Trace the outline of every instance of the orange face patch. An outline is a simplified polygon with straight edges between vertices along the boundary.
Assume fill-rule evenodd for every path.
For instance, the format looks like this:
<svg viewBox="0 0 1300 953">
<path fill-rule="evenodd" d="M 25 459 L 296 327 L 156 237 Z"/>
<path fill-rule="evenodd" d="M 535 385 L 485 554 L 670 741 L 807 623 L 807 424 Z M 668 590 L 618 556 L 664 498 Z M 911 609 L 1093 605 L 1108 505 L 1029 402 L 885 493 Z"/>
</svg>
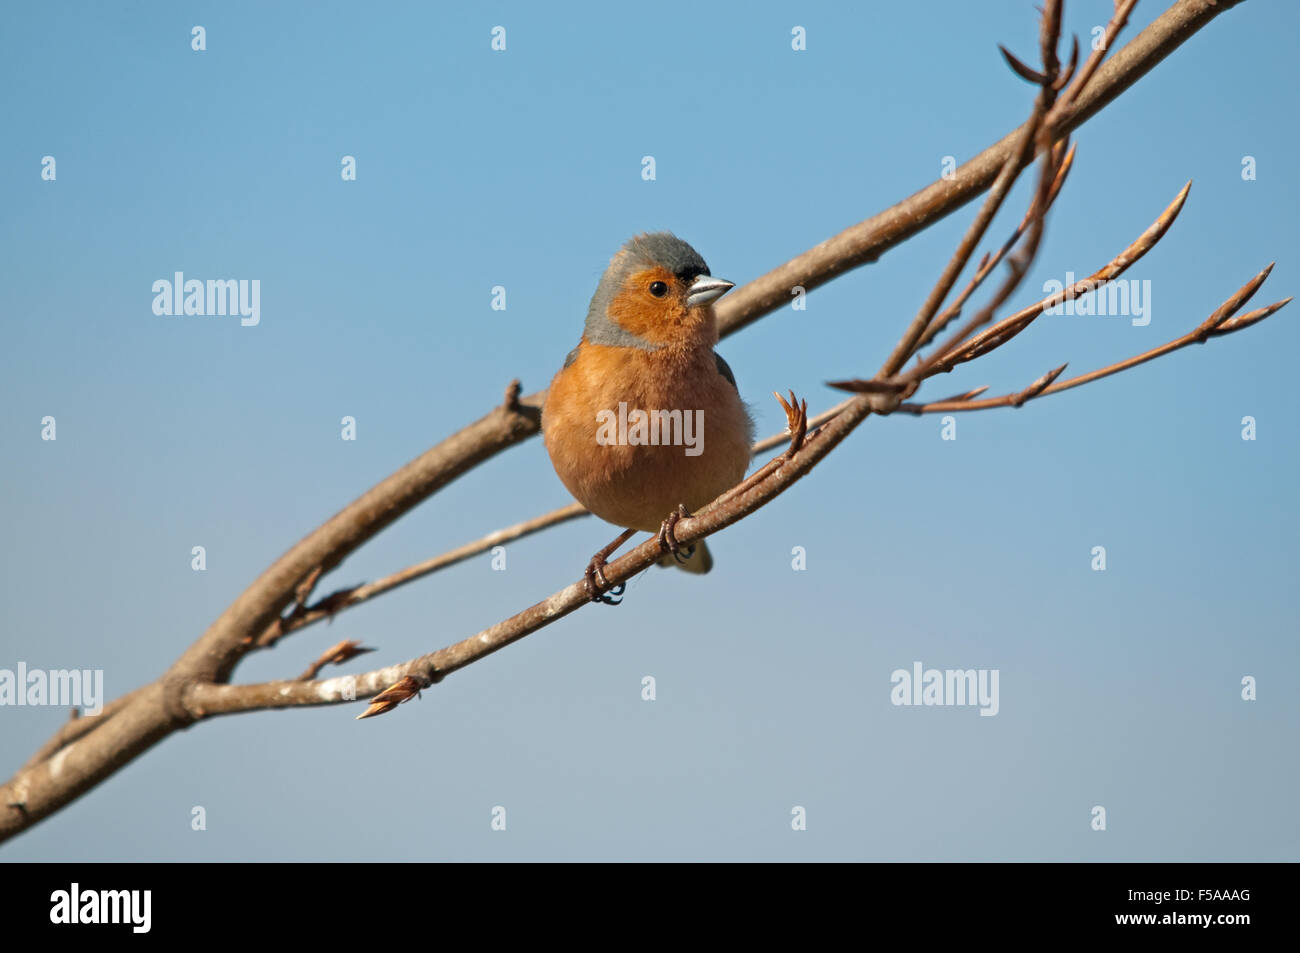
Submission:
<svg viewBox="0 0 1300 953">
<path fill-rule="evenodd" d="M 704 317 L 696 314 L 686 307 L 686 289 L 683 283 L 665 267 L 654 267 L 632 272 L 608 306 L 608 317 L 622 328 L 652 344 L 661 345 L 679 341 L 692 332 Z M 655 295 L 651 289 L 658 281 L 667 288 L 662 296 Z"/>
</svg>

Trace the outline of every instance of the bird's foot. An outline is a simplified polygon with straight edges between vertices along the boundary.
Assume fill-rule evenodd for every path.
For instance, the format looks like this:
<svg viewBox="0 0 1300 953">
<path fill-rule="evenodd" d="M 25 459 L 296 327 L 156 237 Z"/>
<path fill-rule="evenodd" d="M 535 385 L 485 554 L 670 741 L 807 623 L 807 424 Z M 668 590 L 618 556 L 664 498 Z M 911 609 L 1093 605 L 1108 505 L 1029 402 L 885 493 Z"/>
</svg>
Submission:
<svg viewBox="0 0 1300 953">
<path fill-rule="evenodd" d="M 588 563 L 584 575 L 584 585 L 586 593 L 592 602 L 598 602 L 609 605 L 619 605 L 625 590 L 625 582 L 611 585 L 606 578 L 603 571 L 607 563 L 607 557 L 632 536 L 636 531 L 630 528 L 595 554 Z"/>
<path fill-rule="evenodd" d="M 677 542 L 674 530 L 677 523 L 684 518 L 689 518 L 693 515 L 687 510 L 684 504 L 680 504 L 663 522 L 658 535 L 659 546 L 667 553 L 671 553 L 678 563 L 684 563 L 694 554 L 695 548 L 694 544 L 683 546 Z"/>
<path fill-rule="evenodd" d="M 602 573 L 607 561 L 603 558 L 593 557 L 586 569 L 584 575 L 584 583 L 587 594 L 592 602 L 598 602 L 609 605 L 617 605 L 621 603 L 626 584 L 620 582 L 616 585 L 611 586 Z"/>
</svg>

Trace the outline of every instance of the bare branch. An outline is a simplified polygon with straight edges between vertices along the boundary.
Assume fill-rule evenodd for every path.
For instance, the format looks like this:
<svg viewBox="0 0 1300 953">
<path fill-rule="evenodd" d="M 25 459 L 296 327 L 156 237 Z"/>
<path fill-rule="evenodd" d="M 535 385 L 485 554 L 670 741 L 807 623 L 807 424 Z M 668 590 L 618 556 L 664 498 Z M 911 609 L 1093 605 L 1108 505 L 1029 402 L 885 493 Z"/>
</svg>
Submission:
<svg viewBox="0 0 1300 953">
<path fill-rule="evenodd" d="M 371 582 L 331 593 L 299 614 L 280 619 L 268 626 L 258 640 L 258 647 L 270 647 L 287 634 L 333 616 L 344 610 L 361 604 L 387 592 L 471 558 L 505 543 L 590 514 L 581 504 L 575 502 L 541 515 L 494 531 L 476 540 Z"/>
<path fill-rule="evenodd" d="M 1224 303 L 1201 325 L 1181 337 L 1138 355 L 1091 372 L 1057 383 L 1047 380 L 1040 388 L 1037 382 L 1025 391 L 982 400 L 949 400 L 920 404 L 901 404 L 898 411 L 914 414 L 983 410 L 997 407 L 1020 406 L 1029 400 L 1071 389 L 1132 368 L 1192 344 L 1203 343 L 1210 337 L 1221 336 L 1254 325 L 1281 309 L 1293 299 L 1289 297 L 1235 318 L 1230 317 L 1266 277 L 1269 269 L 1265 270 Z M 1064 369 L 1063 365 L 1053 373 L 1052 378 Z M 1251 292 L 1242 295 L 1247 287 Z"/>
<path fill-rule="evenodd" d="M 1020 223 L 1011 235 L 995 253 L 984 255 L 972 279 L 952 303 L 935 317 L 917 342 L 915 350 L 919 351 L 925 347 L 960 314 L 966 302 L 1003 258 L 1019 240 L 1031 222 L 1034 211 L 1032 207 L 1027 210 Z M 1071 144 L 1059 163 L 1059 170 L 1051 188 L 1046 204 L 1049 208 L 1054 204 L 1073 164 L 1076 148 Z"/>
<path fill-rule="evenodd" d="M 1057 110 L 1067 110 L 1087 87 L 1096 71 L 1118 35 L 1126 24 L 1129 17 L 1138 0 L 1117 0 L 1115 13 L 1104 31 L 1102 42 L 1097 49 L 1094 49 L 1075 78 L 1073 84 L 1063 92 L 1057 106 Z"/>
<path fill-rule="evenodd" d="M 375 695 L 410 676 L 423 686 L 588 603 L 581 581 L 474 637 L 432 654 L 353 679 L 277 682 L 259 686 L 225 685 L 236 664 L 296 599 L 306 600 L 317 579 L 337 566 L 359 546 L 442 487 L 490 457 L 538 432 L 543 394 L 524 396 L 512 385 L 500 406 L 398 470 L 296 544 L 250 585 L 161 678 L 115 703 L 114 713 L 93 718 L 89 731 L 59 730 L 66 742 L 0 787 L 0 840 L 24 830 L 96 785 L 173 732 L 210 715 L 252 708 L 331 703 L 355 686 L 357 698 Z M 960 207 L 991 186 L 1012 157 L 1022 169 L 1035 153 L 1079 126 L 1236 0 L 1180 0 L 1087 79 L 1092 57 L 1050 113 L 1051 137 L 1035 139 L 1032 124 L 1017 129 L 958 169 L 953 178 L 941 180 L 886 211 L 827 240 L 724 298 L 717 307 L 721 334 L 730 334 L 786 303 L 794 285 L 813 288 L 880 255 Z M 805 474 L 870 414 L 880 395 L 854 396 L 818 430 L 795 422 L 790 448 L 700 513 L 677 523 L 676 536 L 683 545 L 722 529 L 773 499 Z M 615 584 L 651 565 L 662 554 L 653 538 L 607 566 L 604 574 Z M 1053 3 L 1044 16 L 1044 78 L 1061 79 L 1054 46 L 1060 28 Z M 1267 308 L 1196 331 L 1199 340 L 1262 321 Z M 1071 384 L 1045 386 L 1043 395 Z"/>
<path fill-rule="evenodd" d="M 479 539 L 371 582 L 331 593 L 301 612 L 282 617 L 267 627 L 258 640 L 257 647 L 271 647 L 285 635 L 335 615 L 416 580 L 485 552 L 496 546 L 535 534 L 549 528 L 591 514 L 580 504 L 575 502 L 533 518 L 489 533 Z M 756 456 L 787 441 L 789 429 L 756 442 L 751 453 Z M 831 419 L 848 405 L 846 400 L 808 421 L 808 426 L 813 429 Z"/>
<path fill-rule="evenodd" d="M 995 324 L 970 340 L 953 344 L 936 352 L 937 356 L 925 366 L 925 375 L 917 373 L 917 377 L 953 370 L 956 365 L 970 361 L 999 347 L 1020 333 L 1040 315 L 1059 305 L 1100 288 L 1119 277 L 1153 248 L 1164 236 L 1177 218 L 1187 199 L 1191 185 L 1190 180 L 1147 229 L 1127 247 L 1094 273 Z"/>
<path fill-rule="evenodd" d="M 415 685 L 426 686 L 591 603 L 581 579 L 545 599 L 499 623 L 447 648 L 392 666 L 357 675 L 314 682 L 279 681 L 247 685 L 197 684 L 190 686 L 186 705 L 206 717 L 259 709 L 340 704 L 394 689 L 381 706 L 384 712 L 412 696 Z M 870 414 L 867 396 L 850 399 L 848 406 L 825 425 L 770 461 L 744 481 L 693 516 L 681 519 L 674 528 L 677 540 L 683 546 L 721 530 L 772 501 L 813 468 Z M 611 585 L 623 582 L 657 562 L 663 556 L 657 537 L 653 536 L 604 568 L 603 573 Z"/>
<path fill-rule="evenodd" d="M 725 337 L 789 302 L 792 289 L 798 286 L 809 291 L 860 265 L 875 261 L 886 251 L 968 203 L 989 188 L 1020 141 L 1021 126 L 955 170 L 950 179 L 940 179 L 896 205 L 832 237 L 728 295 L 716 305 L 720 328 Z M 1072 132 L 1127 89 L 1215 17 L 1236 5 L 1241 0 L 1179 0 L 1098 68 L 1085 85 L 1083 70 L 1073 81 L 1082 90 L 1072 97 L 1068 90 L 1056 107 L 1051 121 L 1058 137 Z"/>
<path fill-rule="evenodd" d="M 898 343 L 876 375 L 876 381 L 891 379 L 916 352 L 920 343 L 940 315 L 940 309 L 1020 173 L 1040 143 L 1050 146 L 1054 138 L 1053 130 L 1043 127 L 1043 122 L 1055 103 L 1059 64 L 1056 53 L 1060 30 L 1060 0 L 1046 0 L 1042 17 L 1041 36 L 1042 72 L 1032 71 L 1001 46 L 1003 55 L 1016 71 L 1040 86 L 1030 117 L 1021 130 L 1021 139 L 1009 154 L 985 201 L 936 284 Z M 1063 162 L 1058 151 L 1048 147 L 1035 200 L 1025 217 L 1029 220 L 1029 236 L 1024 253 L 1012 263 L 1011 274 L 991 303 L 976 318 L 985 321 L 1018 284 L 1037 249 L 1044 219 L 1053 193 L 1051 186 L 1059 171 L 1052 161 Z M 876 401 L 877 410 L 891 410 L 900 400 L 896 397 L 888 401 Z M 969 331 L 957 335 L 958 341 Z"/>
</svg>

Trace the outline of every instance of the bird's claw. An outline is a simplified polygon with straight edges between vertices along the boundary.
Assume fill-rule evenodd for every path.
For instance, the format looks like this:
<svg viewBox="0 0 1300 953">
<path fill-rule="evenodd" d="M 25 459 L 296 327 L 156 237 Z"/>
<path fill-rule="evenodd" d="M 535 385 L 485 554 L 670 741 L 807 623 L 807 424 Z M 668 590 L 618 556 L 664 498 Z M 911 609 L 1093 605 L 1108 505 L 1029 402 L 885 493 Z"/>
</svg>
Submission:
<svg viewBox="0 0 1300 953">
<path fill-rule="evenodd" d="M 691 558 L 695 551 L 695 546 L 691 544 L 684 547 L 678 542 L 675 536 L 675 526 L 682 518 L 688 518 L 692 515 L 686 508 L 684 504 L 679 504 L 677 508 L 662 522 L 658 537 L 659 546 L 667 553 L 671 553 L 676 561 L 680 564 L 685 562 Z"/>
<path fill-rule="evenodd" d="M 604 576 L 603 569 L 606 564 L 606 560 L 599 557 L 593 557 L 586 569 L 584 575 L 584 583 L 585 589 L 591 601 L 611 605 L 617 605 L 621 603 L 623 594 L 625 590 L 625 584 L 621 582 L 612 586 Z"/>
</svg>

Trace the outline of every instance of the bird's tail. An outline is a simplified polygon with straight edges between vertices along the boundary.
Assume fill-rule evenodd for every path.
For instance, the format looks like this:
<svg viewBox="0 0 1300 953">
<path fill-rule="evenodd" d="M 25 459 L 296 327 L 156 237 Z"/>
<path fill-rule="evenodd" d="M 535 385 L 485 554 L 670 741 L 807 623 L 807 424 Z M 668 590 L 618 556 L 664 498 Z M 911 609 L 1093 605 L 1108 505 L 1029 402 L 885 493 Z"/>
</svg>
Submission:
<svg viewBox="0 0 1300 953">
<path fill-rule="evenodd" d="M 706 574 L 713 568 L 713 560 L 711 554 L 704 540 L 698 540 L 693 544 L 694 550 L 692 555 L 680 563 L 672 553 L 667 554 L 658 561 L 658 565 L 665 567 L 675 567 L 694 574 Z"/>
</svg>

